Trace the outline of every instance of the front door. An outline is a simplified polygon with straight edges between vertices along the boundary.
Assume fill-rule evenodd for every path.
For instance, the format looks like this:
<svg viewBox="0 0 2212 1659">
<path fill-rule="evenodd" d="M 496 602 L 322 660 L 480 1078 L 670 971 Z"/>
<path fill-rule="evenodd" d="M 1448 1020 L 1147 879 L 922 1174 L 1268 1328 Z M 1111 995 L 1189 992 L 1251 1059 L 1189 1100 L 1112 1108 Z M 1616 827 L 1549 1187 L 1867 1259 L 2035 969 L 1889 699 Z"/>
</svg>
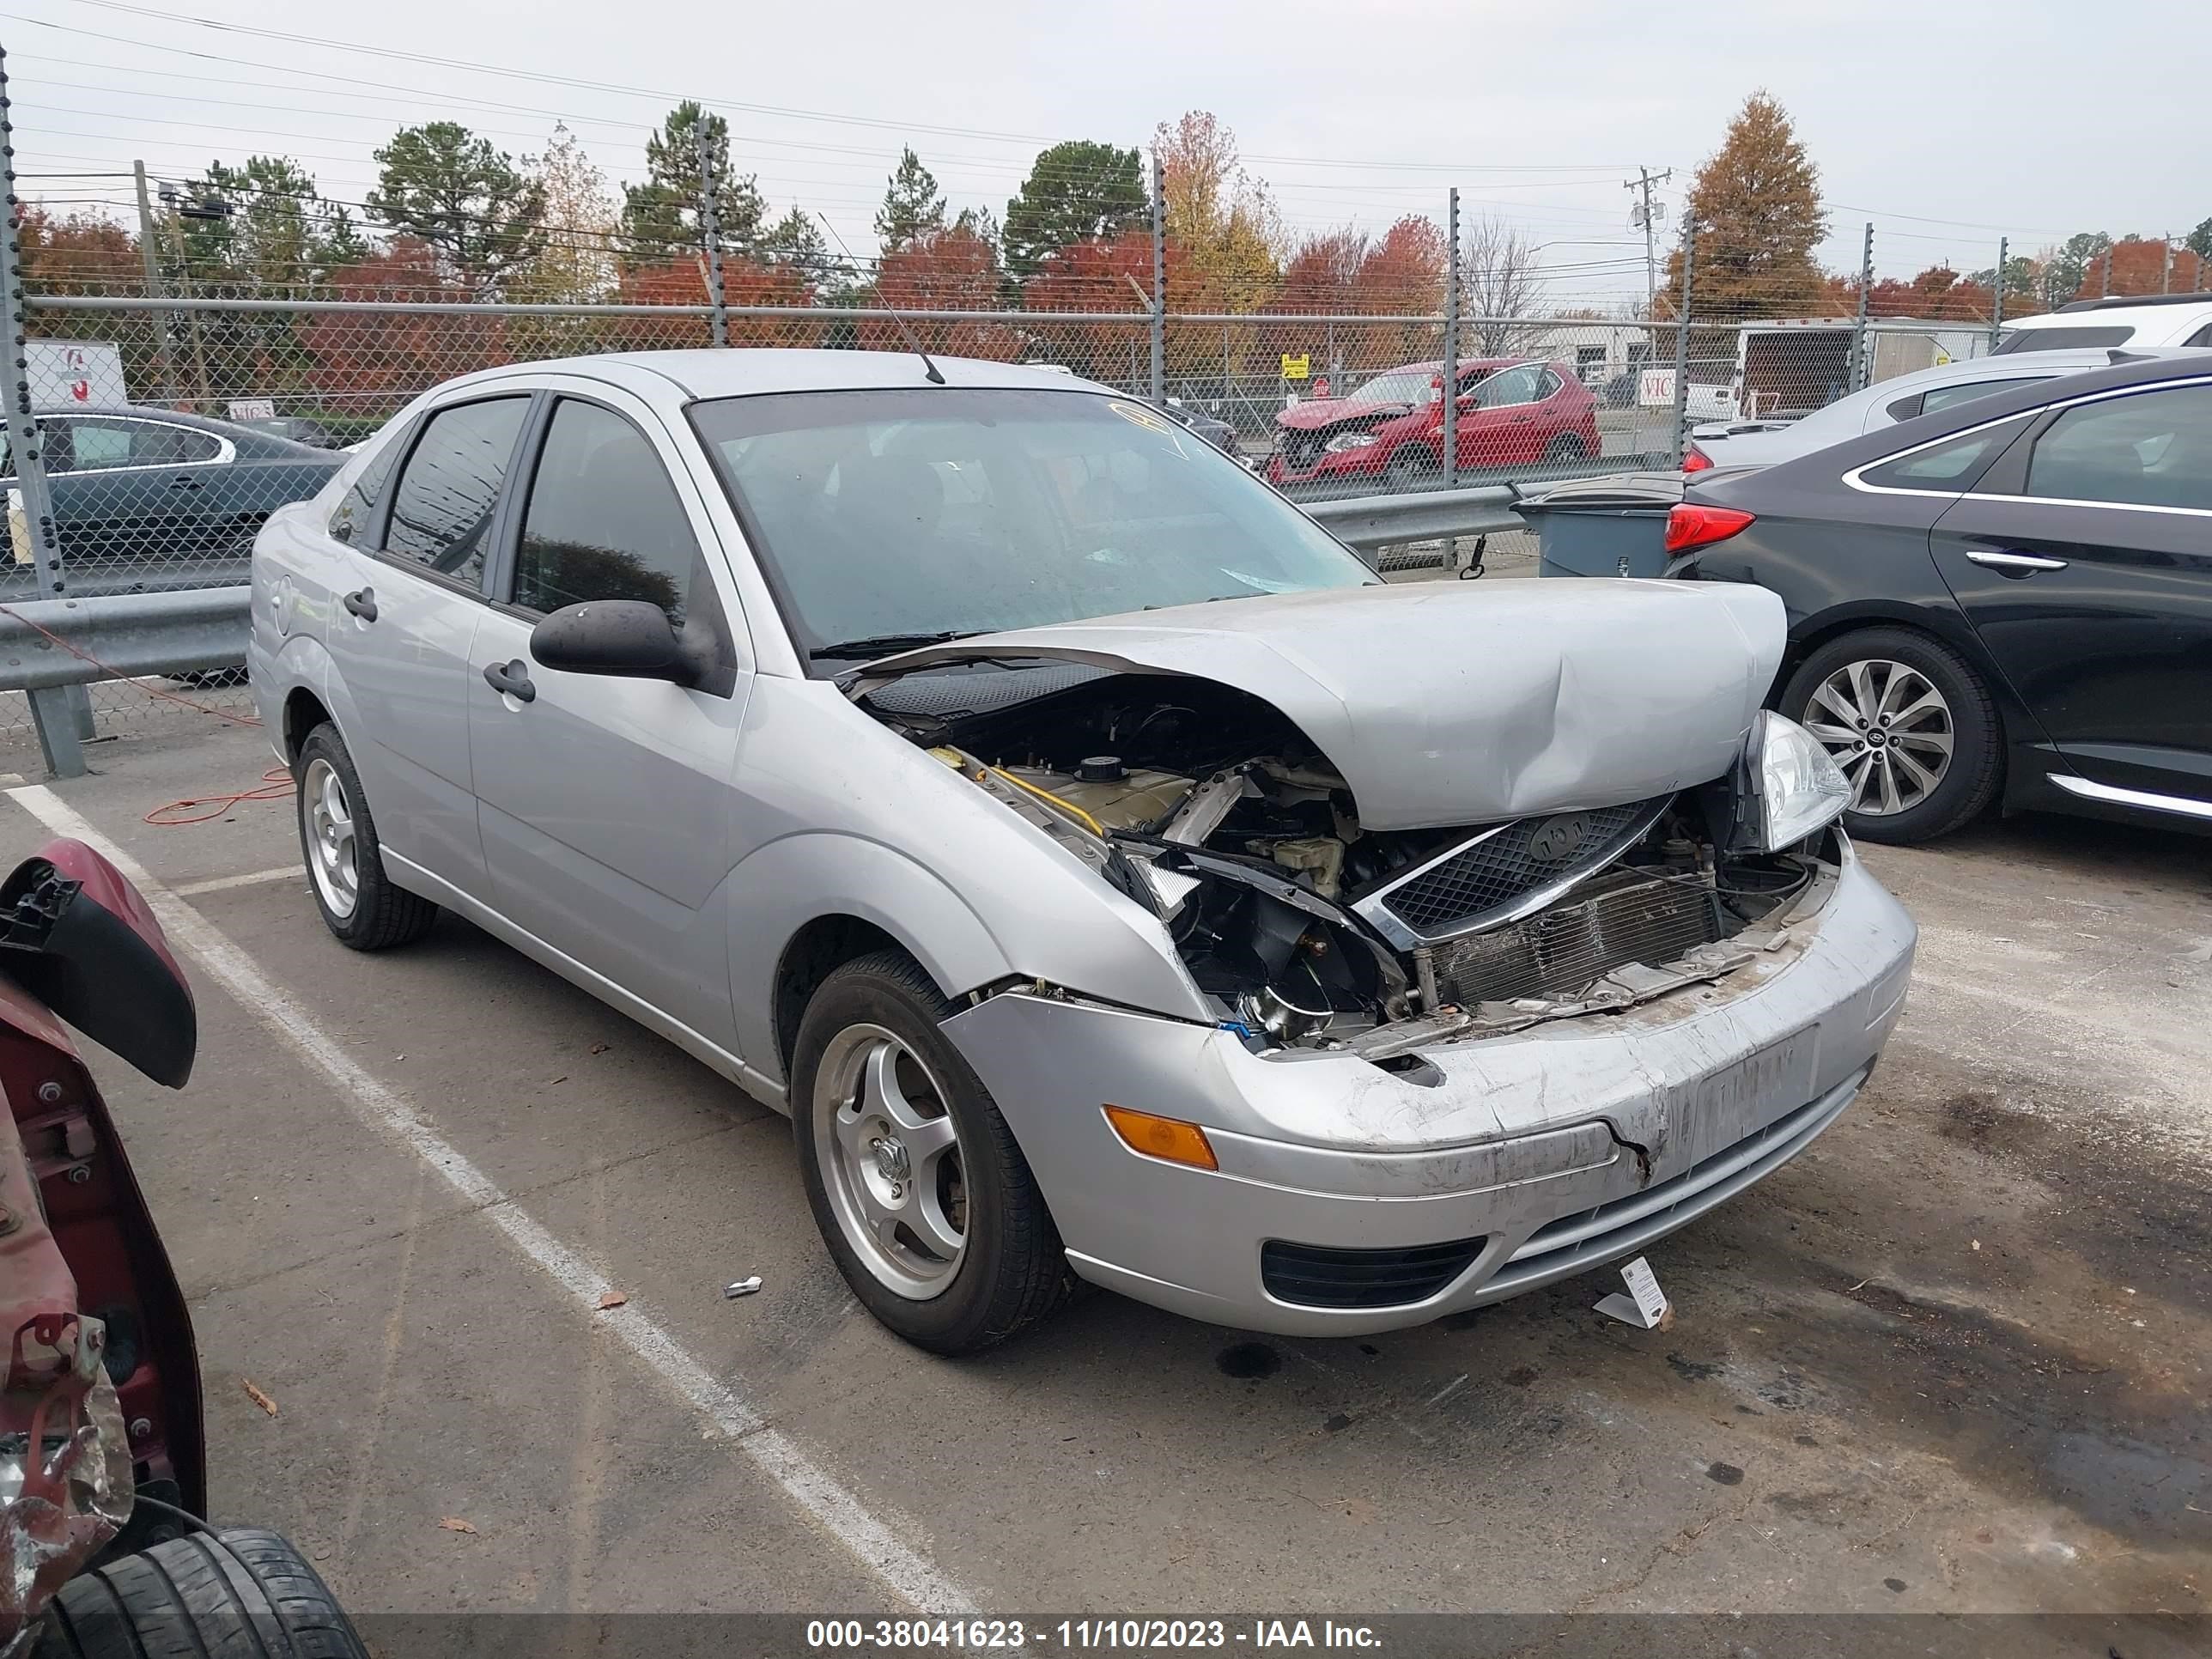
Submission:
<svg viewBox="0 0 2212 1659">
<path fill-rule="evenodd" d="M 324 629 L 336 684 L 343 690 L 336 711 L 386 852 L 480 897 L 483 888 L 483 860 L 471 787 L 465 690 L 471 647 L 485 611 L 482 585 L 504 486 L 532 402 L 527 396 L 510 395 L 453 404 L 433 412 L 422 424 L 391 487 L 391 507 L 344 549 L 338 599 Z"/>
<path fill-rule="evenodd" d="M 1473 407 L 1463 410 L 1459 418 L 1460 467 L 1465 471 L 1527 465 L 1541 457 L 1544 443 L 1539 404 L 1548 372 L 1540 365 L 1530 363 L 1506 368 L 1480 384 L 1471 394 Z"/>
<path fill-rule="evenodd" d="M 735 601 L 724 602 L 707 554 L 714 532 L 695 485 L 661 453 L 665 438 L 650 411 L 609 389 L 553 398 L 537 427 L 496 605 L 476 632 L 465 691 L 478 821 L 495 908 L 526 933 L 721 1047 L 732 1047 L 726 938 L 712 902 L 730 867 L 731 788 L 750 674 L 740 671 L 731 628 Z M 720 670 L 696 685 L 558 672 L 533 662 L 528 641 L 538 619 L 567 605 L 598 599 L 644 599 L 662 605 L 689 636 L 708 641 Z"/>
<path fill-rule="evenodd" d="M 2062 409 L 1936 522 L 1930 543 L 1939 569 L 1992 656 L 2063 758 L 2048 769 L 2100 786 L 2212 805 L 2212 384 L 2196 383 L 2107 396 Z"/>
</svg>

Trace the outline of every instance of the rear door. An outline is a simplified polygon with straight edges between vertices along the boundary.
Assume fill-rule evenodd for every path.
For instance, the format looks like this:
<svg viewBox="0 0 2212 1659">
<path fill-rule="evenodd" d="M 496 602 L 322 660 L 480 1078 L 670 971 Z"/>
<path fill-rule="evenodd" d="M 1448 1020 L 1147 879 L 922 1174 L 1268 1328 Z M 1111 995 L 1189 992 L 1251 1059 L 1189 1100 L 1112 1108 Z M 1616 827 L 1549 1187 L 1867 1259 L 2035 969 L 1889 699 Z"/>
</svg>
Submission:
<svg viewBox="0 0 2212 1659">
<path fill-rule="evenodd" d="M 2072 793 L 2113 799 L 2112 790 L 2151 795 L 2171 810 L 2212 816 L 2212 380 L 2108 394 L 2055 409 L 1936 521 L 1930 542 L 1938 568 L 1994 659 L 2058 751 L 2050 771 Z"/>
<path fill-rule="evenodd" d="M 648 407 L 615 387 L 577 381 L 574 391 L 550 398 L 533 431 L 493 606 L 477 629 L 465 690 L 478 818 L 495 908 L 533 936 L 721 1047 L 732 1045 L 726 939 L 710 902 L 728 872 L 738 733 L 752 677 L 739 659 L 742 618 L 720 579 L 720 550 L 704 501 L 673 442 Z M 599 599 L 645 600 L 661 605 L 681 629 L 711 644 L 719 672 L 699 685 L 562 672 L 534 662 L 529 640 L 538 621 L 564 606 Z"/>
<path fill-rule="evenodd" d="M 465 691 L 471 645 L 485 609 L 483 585 L 507 480 L 532 400 L 527 392 L 458 400 L 431 411 L 419 424 L 382 504 L 346 550 L 338 605 L 326 629 L 332 673 L 351 709 L 340 720 L 385 851 L 481 899 L 486 888 L 470 774 Z"/>
</svg>

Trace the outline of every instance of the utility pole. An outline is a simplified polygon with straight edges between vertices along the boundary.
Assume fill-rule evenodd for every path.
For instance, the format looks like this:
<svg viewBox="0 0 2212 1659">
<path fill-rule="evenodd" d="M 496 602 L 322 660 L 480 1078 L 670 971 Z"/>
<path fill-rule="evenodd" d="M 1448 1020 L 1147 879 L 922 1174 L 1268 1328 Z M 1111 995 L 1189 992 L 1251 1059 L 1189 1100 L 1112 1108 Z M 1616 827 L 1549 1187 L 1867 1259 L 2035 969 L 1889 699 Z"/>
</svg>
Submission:
<svg viewBox="0 0 2212 1659">
<path fill-rule="evenodd" d="M 2162 239 L 2162 251 L 2163 259 L 2160 293 L 2164 295 L 2170 293 L 2173 259 L 2171 236 Z"/>
<path fill-rule="evenodd" d="M 697 151 L 702 185 L 700 220 L 705 253 L 711 344 L 718 349 L 728 345 L 717 186 L 714 171 L 708 120 L 703 116 L 697 124 Z"/>
<path fill-rule="evenodd" d="M 213 401 L 198 313 L 190 306 L 188 256 L 183 226 L 184 215 L 177 191 L 165 185 L 162 197 L 169 209 L 169 225 L 173 249 L 179 265 L 180 297 L 185 301 L 185 313 L 198 391 L 198 402 L 194 412 L 207 416 Z"/>
<path fill-rule="evenodd" d="M 1874 225 L 1870 221 L 1865 225 L 1861 275 L 1852 345 L 1850 391 L 1858 391 L 1871 383 L 1871 368 L 1867 344 L 1870 289 L 1873 283 Z"/>
<path fill-rule="evenodd" d="M 145 167 L 143 161 L 133 161 L 133 169 L 140 234 L 139 237 L 149 297 L 164 297 Z M 164 398 L 173 403 L 178 396 L 174 371 L 173 319 L 165 309 L 156 313 L 159 335 L 159 362 Z"/>
<path fill-rule="evenodd" d="M 1656 253 L 1655 208 L 1652 195 L 1653 187 L 1671 179 L 1671 167 L 1653 174 L 1648 167 L 1639 167 L 1639 179 L 1624 181 L 1624 188 L 1640 193 L 1640 201 L 1632 208 L 1632 222 L 1640 224 L 1644 233 L 1646 249 L 1647 276 L 1647 319 L 1656 308 Z"/>
</svg>

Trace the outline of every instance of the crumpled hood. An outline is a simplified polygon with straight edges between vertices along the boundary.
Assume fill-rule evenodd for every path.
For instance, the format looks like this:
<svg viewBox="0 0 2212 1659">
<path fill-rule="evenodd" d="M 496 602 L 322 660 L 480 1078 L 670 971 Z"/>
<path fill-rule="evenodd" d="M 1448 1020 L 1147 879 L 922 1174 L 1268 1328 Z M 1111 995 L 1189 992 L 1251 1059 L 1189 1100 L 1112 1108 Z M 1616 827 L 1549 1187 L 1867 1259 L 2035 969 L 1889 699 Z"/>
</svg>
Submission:
<svg viewBox="0 0 2212 1659">
<path fill-rule="evenodd" d="M 1112 670 L 1205 678 L 1258 696 L 1289 717 L 1346 779 L 1365 828 L 1401 830 L 1453 826 L 1647 799 L 1723 775 L 1735 763 L 1782 658 L 1786 627 L 1779 598 L 1752 585 L 1605 580 L 1418 583 L 1265 596 L 1012 630 L 891 656 L 872 665 L 851 688 L 856 696 L 908 671 L 949 662 L 1011 658 L 1067 660 Z"/>
<path fill-rule="evenodd" d="M 1286 429 L 1315 430 L 1349 419 L 1383 420 L 1399 418 L 1413 411 L 1413 407 L 1401 403 L 1378 403 L 1360 401 L 1355 398 L 1321 398 L 1304 400 L 1276 414 L 1275 424 Z"/>
</svg>

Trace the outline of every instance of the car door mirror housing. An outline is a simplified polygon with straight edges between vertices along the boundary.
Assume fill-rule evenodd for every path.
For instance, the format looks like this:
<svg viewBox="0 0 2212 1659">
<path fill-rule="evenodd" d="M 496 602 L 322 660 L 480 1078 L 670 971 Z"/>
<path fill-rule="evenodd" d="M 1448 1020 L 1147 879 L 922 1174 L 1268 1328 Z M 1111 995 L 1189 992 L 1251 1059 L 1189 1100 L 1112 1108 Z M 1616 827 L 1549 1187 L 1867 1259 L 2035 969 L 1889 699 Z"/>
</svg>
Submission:
<svg viewBox="0 0 2212 1659">
<path fill-rule="evenodd" d="M 699 667 L 660 605 L 641 600 L 606 599 L 573 604 L 551 612 L 535 626 L 530 638 L 530 654 L 541 666 L 562 672 L 623 678 L 667 680 L 680 684 L 692 684 L 699 679 Z"/>
</svg>

